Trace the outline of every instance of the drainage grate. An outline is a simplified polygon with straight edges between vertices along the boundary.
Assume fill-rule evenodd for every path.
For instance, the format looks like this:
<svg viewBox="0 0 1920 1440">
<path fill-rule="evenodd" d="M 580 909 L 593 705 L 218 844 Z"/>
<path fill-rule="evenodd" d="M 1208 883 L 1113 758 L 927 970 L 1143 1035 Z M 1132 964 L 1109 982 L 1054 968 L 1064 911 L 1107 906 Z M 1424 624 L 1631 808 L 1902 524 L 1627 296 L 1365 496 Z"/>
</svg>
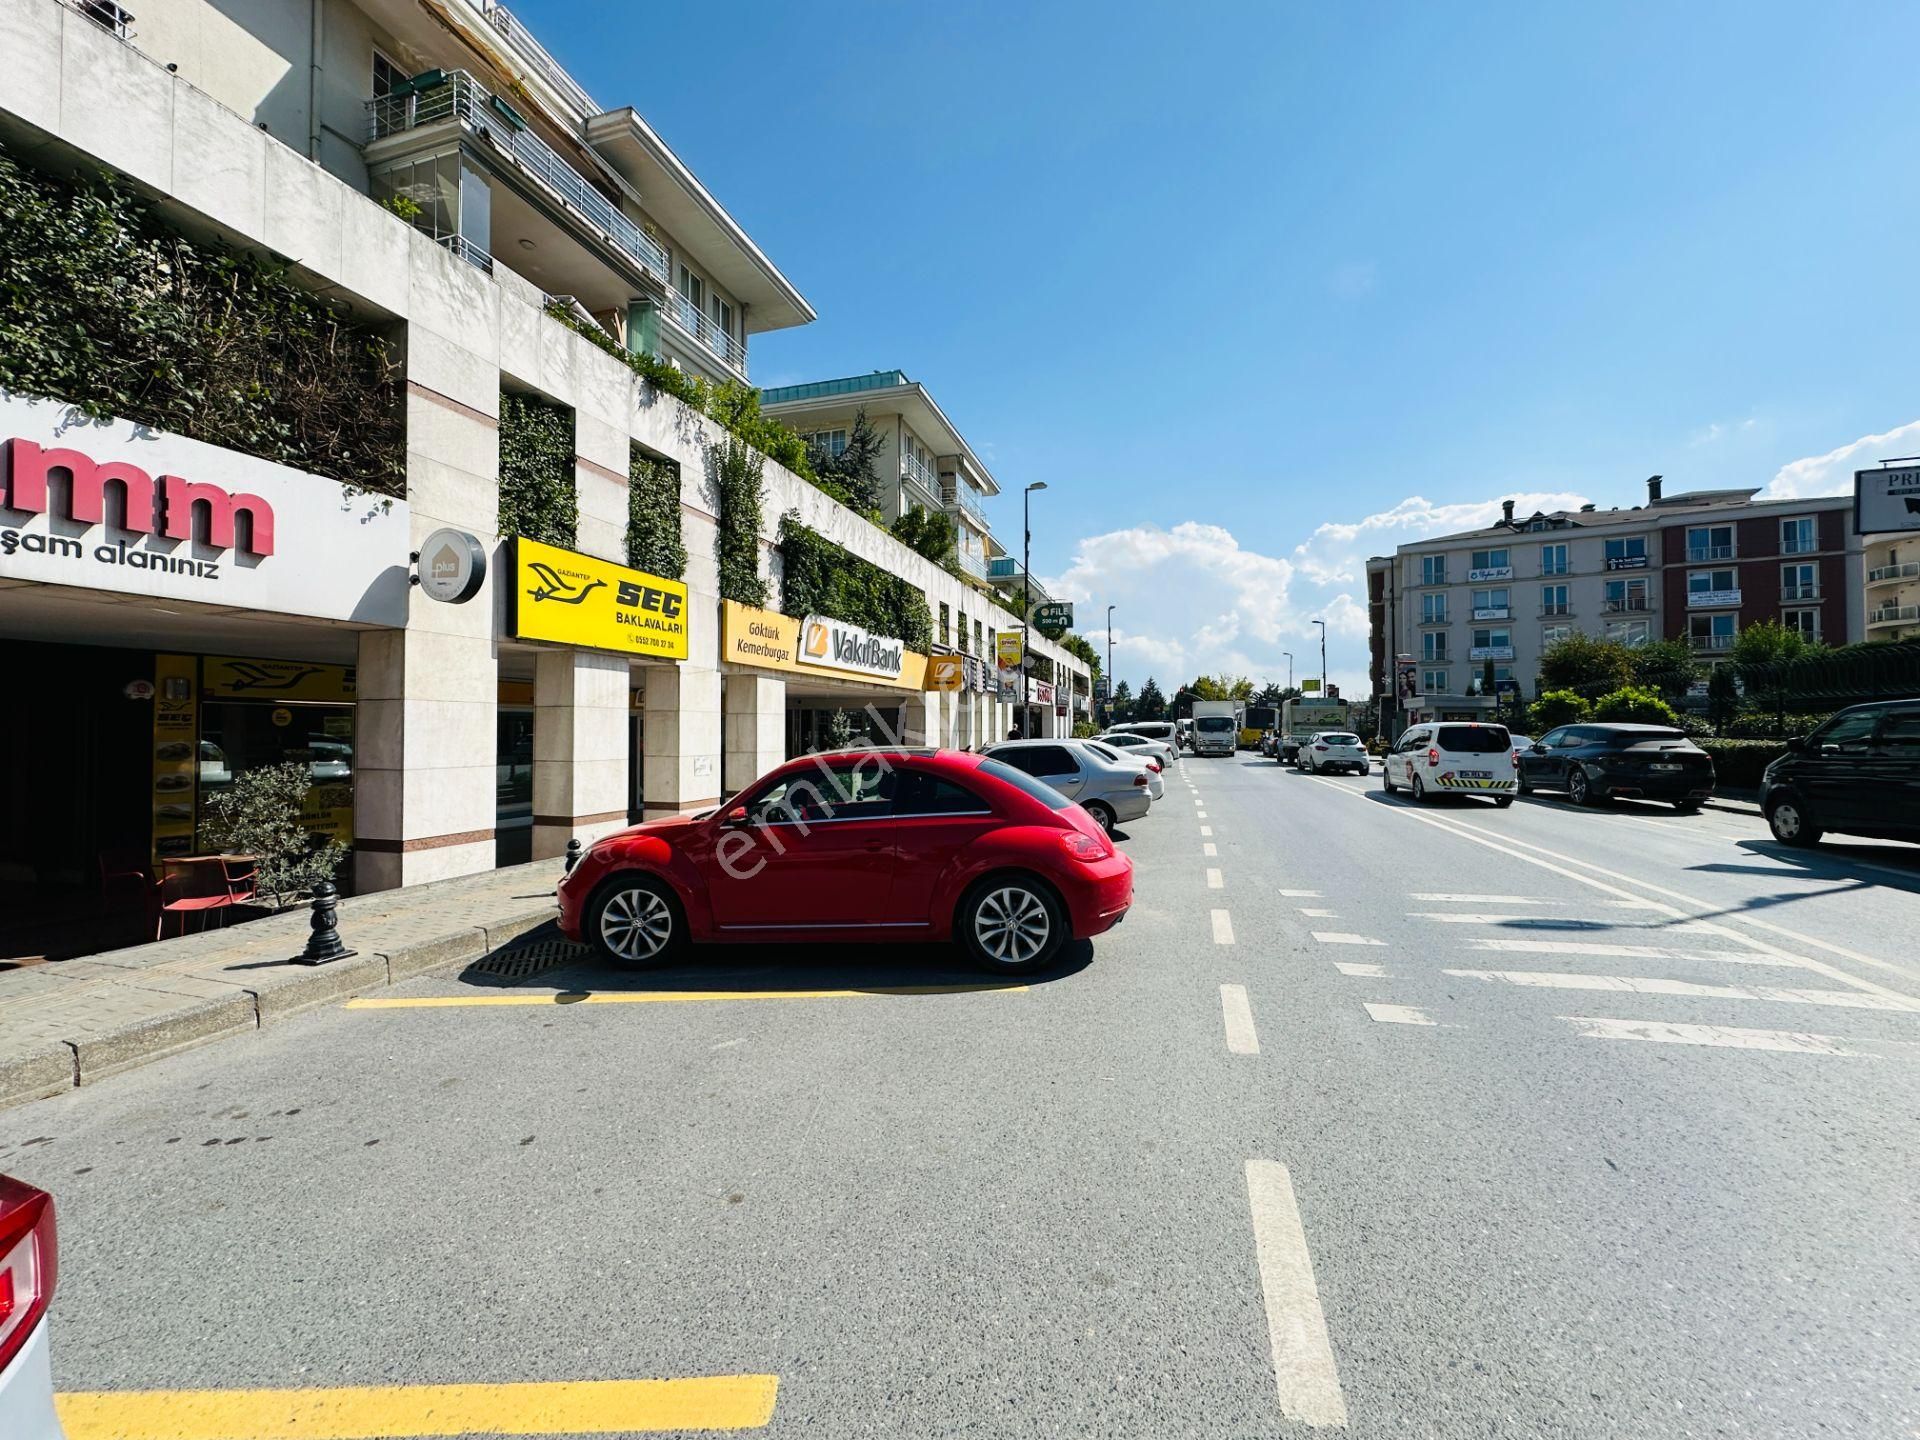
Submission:
<svg viewBox="0 0 1920 1440">
<path fill-rule="evenodd" d="M 529 979 L 559 966 L 584 961 L 593 954 L 589 947 L 563 940 L 543 940 L 502 950 L 481 958 L 470 967 L 470 974 L 511 983 Z"/>
</svg>

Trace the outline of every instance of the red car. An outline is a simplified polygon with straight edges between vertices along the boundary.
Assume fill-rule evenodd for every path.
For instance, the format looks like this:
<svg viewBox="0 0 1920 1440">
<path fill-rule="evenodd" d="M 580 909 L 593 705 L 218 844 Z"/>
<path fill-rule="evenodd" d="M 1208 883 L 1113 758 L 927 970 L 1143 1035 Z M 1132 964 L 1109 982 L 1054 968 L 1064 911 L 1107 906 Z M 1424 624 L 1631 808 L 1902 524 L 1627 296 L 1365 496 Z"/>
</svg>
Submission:
<svg viewBox="0 0 1920 1440">
<path fill-rule="evenodd" d="M 1132 866 L 1083 809 L 1027 774 L 984 756 L 945 750 L 868 750 L 806 756 L 777 768 L 718 811 L 641 824 L 596 842 L 559 886 L 560 930 L 624 965 L 651 965 L 669 960 L 690 941 L 959 941 L 982 967 L 1001 974 L 1026 972 L 1047 964 L 1070 939 L 1099 935 L 1122 919 L 1132 900 Z"/>
</svg>

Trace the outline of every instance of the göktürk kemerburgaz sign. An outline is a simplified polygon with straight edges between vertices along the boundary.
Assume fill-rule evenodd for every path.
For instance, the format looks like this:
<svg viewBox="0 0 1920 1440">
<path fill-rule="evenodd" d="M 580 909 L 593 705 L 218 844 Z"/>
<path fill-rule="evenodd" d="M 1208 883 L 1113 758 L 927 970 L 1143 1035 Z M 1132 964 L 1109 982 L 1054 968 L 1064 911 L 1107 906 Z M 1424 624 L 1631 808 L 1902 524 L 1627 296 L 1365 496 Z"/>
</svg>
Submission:
<svg viewBox="0 0 1920 1440">
<path fill-rule="evenodd" d="M 124 420 L 91 418 L 64 403 L 0 391 L 0 578 L 286 614 L 400 627 L 408 621 L 409 512 L 405 501 L 351 490 L 340 482 Z"/>
</svg>

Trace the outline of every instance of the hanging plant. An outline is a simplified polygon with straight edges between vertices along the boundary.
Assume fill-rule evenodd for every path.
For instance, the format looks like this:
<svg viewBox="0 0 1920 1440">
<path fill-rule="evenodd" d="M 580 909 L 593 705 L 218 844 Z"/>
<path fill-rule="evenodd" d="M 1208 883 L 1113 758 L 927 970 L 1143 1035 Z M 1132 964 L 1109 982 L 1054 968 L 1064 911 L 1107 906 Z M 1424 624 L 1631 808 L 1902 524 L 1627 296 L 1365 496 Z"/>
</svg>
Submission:
<svg viewBox="0 0 1920 1440">
<path fill-rule="evenodd" d="M 531 396 L 502 391 L 499 426 L 499 506 L 498 533 L 504 536 L 521 536 L 555 546 L 570 548 L 576 544 L 578 510 L 574 471 L 574 429 L 572 411 Z"/>
<path fill-rule="evenodd" d="M 626 536 L 626 556 L 631 567 L 677 580 L 684 576 L 687 556 L 682 536 L 679 466 L 671 461 L 648 454 L 637 445 L 630 446 L 628 522 Z"/>
<path fill-rule="evenodd" d="M 782 610 L 789 615 L 823 614 L 904 642 L 910 650 L 930 651 L 933 633 L 932 614 L 924 593 L 915 584 L 855 555 L 803 524 L 794 511 L 782 517 L 779 534 L 783 574 Z"/>
<path fill-rule="evenodd" d="M 731 436 L 711 447 L 709 458 L 717 497 L 716 559 L 720 597 L 755 607 L 765 607 L 768 597 L 767 583 L 759 573 L 760 528 L 762 523 L 764 459 L 738 438 Z"/>
</svg>

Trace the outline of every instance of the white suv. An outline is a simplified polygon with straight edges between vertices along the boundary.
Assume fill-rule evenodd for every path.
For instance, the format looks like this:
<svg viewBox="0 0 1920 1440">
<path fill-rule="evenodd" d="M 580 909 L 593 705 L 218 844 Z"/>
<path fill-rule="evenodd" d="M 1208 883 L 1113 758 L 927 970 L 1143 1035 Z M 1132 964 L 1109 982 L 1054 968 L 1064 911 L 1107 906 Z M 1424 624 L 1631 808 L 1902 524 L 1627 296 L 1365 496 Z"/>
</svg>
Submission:
<svg viewBox="0 0 1920 1440">
<path fill-rule="evenodd" d="M 1442 793 L 1486 794 L 1500 809 L 1512 805 L 1516 786 L 1517 762 L 1509 731 L 1503 725 L 1466 722 L 1440 722 L 1411 726 L 1383 759 L 1383 785 L 1390 794 L 1404 784 L 1417 802 Z"/>
</svg>

